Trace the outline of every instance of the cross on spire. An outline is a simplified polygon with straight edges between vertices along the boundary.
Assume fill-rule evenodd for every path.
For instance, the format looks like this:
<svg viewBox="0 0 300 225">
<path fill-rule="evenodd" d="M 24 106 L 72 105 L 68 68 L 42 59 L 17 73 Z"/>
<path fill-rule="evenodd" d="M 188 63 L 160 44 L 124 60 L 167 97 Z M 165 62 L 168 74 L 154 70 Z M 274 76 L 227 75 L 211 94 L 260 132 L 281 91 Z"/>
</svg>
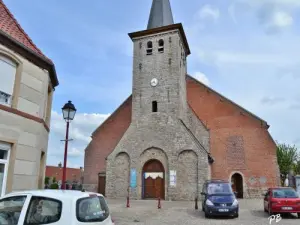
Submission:
<svg viewBox="0 0 300 225">
<path fill-rule="evenodd" d="M 155 28 L 169 25 L 174 24 L 173 16 L 172 14 L 171 5 L 169 0 L 153 0 L 147 29 L 151 29 Z"/>
</svg>

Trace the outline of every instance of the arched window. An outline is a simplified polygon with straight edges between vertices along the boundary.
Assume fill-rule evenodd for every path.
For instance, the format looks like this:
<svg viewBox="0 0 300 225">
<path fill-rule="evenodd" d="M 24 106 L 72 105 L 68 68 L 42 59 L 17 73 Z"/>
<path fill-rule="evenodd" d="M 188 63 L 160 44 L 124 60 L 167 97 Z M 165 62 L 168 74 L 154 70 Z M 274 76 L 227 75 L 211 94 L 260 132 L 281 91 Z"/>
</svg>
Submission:
<svg viewBox="0 0 300 225">
<path fill-rule="evenodd" d="M 15 77 L 17 69 L 17 63 L 12 60 L 4 55 L 0 54 L 0 75 L 1 73 L 0 82 L 0 104 L 11 105 L 11 103 L 13 92 L 15 80 Z"/>
<path fill-rule="evenodd" d="M 153 45 L 151 41 L 150 40 L 147 44 L 147 48 L 153 48 Z"/>
<path fill-rule="evenodd" d="M 153 45 L 151 41 L 150 40 L 147 44 L 147 55 L 152 55 L 153 49 Z"/>
<path fill-rule="evenodd" d="M 161 53 L 165 52 L 164 51 L 164 40 L 162 39 L 160 39 L 158 43 L 159 45 L 158 51 Z"/>
</svg>

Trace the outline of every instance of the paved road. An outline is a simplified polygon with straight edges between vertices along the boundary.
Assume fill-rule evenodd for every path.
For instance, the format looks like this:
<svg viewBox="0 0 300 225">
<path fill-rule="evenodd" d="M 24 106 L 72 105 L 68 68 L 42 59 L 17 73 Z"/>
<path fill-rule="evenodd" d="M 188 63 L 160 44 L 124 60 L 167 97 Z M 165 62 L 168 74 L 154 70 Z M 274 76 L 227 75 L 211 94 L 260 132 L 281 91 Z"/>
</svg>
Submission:
<svg viewBox="0 0 300 225">
<path fill-rule="evenodd" d="M 240 212 L 239 218 L 235 219 L 227 218 L 207 219 L 205 218 L 200 205 L 198 210 L 194 210 L 194 202 L 176 202 L 162 201 L 162 209 L 157 209 L 157 201 L 153 201 L 149 200 L 145 201 L 130 201 L 130 208 L 126 208 L 126 200 L 108 200 L 109 206 L 116 225 L 175 225 L 229 225 L 269 225 L 268 215 L 262 210 L 262 200 L 240 200 Z M 270 224 L 286 225 L 300 225 L 300 219 L 295 215 L 288 215 L 283 218 L 277 224 L 275 221 Z"/>
</svg>

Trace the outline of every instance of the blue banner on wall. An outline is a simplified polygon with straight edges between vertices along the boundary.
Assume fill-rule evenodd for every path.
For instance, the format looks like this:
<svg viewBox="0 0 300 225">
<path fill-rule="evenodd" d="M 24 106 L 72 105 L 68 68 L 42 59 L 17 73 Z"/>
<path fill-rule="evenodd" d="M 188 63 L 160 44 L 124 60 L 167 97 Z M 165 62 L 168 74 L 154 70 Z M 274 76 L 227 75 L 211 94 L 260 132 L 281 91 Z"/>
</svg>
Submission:
<svg viewBox="0 0 300 225">
<path fill-rule="evenodd" d="M 134 169 L 131 169 L 130 180 L 130 187 L 132 188 L 136 188 L 137 184 L 137 178 L 136 169 L 132 168 Z"/>
</svg>

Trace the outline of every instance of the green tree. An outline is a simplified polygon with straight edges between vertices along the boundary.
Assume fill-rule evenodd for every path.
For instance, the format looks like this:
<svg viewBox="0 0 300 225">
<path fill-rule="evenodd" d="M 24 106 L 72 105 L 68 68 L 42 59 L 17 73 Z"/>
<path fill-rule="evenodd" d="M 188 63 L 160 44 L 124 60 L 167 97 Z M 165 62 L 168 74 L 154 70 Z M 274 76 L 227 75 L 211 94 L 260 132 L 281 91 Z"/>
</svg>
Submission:
<svg viewBox="0 0 300 225">
<path fill-rule="evenodd" d="M 52 180 L 53 183 L 56 183 L 56 177 L 53 177 Z"/>
<path fill-rule="evenodd" d="M 294 164 L 294 168 L 293 168 L 296 175 L 300 175 L 300 159 Z"/>
<path fill-rule="evenodd" d="M 49 185 L 50 179 L 51 178 L 46 176 L 45 179 L 45 183 L 44 181 L 45 185 Z"/>
<path fill-rule="evenodd" d="M 296 147 L 294 146 L 289 145 L 285 144 L 278 144 L 277 147 L 277 158 L 279 166 L 280 172 L 280 173 L 284 175 L 288 174 L 290 170 L 295 169 L 295 165 L 297 162 L 299 158 L 298 152 Z"/>
</svg>

